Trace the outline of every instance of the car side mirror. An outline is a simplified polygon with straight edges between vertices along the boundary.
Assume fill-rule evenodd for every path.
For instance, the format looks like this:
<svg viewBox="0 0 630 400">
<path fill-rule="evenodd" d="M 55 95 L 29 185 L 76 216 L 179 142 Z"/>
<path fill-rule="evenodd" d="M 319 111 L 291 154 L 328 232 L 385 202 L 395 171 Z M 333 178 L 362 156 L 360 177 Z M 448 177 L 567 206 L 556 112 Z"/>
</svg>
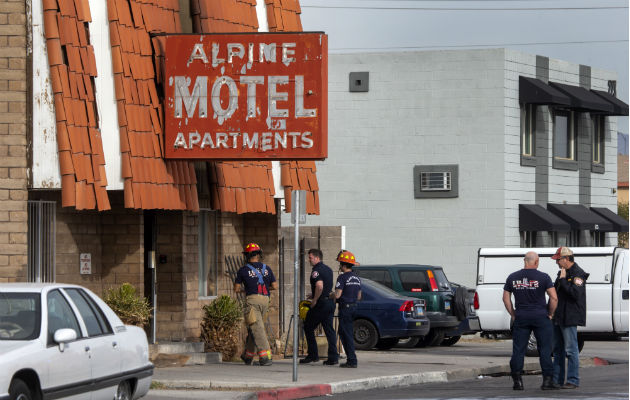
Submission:
<svg viewBox="0 0 630 400">
<path fill-rule="evenodd" d="M 62 353 L 65 348 L 65 344 L 72 341 L 76 340 L 77 336 L 75 331 L 73 329 L 69 329 L 59 329 L 55 331 L 54 336 L 54 341 L 59 344 L 59 349 Z"/>
</svg>

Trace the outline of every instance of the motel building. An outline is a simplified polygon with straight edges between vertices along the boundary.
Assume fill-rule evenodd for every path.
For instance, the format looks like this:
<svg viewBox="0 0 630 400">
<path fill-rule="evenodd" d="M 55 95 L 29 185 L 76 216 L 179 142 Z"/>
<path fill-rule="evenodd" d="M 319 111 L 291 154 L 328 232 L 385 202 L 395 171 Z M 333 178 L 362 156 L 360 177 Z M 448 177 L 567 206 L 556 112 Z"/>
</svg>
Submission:
<svg viewBox="0 0 630 400">
<path fill-rule="evenodd" d="M 326 158 L 327 39 L 324 33 L 302 34 L 299 0 L 28 0 L 0 4 L 0 13 L 4 15 L 2 73 L 3 112 L 0 124 L 0 209 L 0 282 L 52 281 L 84 285 L 100 295 L 112 287 L 129 282 L 148 298 L 157 311 L 148 332 L 150 341 L 199 341 L 202 306 L 222 294 L 232 295 L 234 269 L 227 259 L 239 260 L 246 243 L 257 242 L 264 250 L 264 262 L 272 267 L 282 289 L 273 294 L 269 328 L 277 334 L 283 331 L 284 318 L 278 312 L 292 302 L 292 267 L 283 275 L 278 262 L 294 260 L 291 248 L 283 245 L 279 215 L 290 210 L 292 190 L 304 190 L 307 214 L 318 214 L 319 206 L 315 160 Z M 222 32 L 238 33 L 229 35 L 209 35 Z"/>
</svg>

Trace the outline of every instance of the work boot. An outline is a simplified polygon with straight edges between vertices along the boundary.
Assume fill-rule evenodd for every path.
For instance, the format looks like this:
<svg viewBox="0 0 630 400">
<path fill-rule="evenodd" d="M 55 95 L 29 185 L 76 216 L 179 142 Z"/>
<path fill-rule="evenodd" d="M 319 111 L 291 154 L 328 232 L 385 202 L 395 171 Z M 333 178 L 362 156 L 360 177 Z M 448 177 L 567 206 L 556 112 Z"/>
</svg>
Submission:
<svg viewBox="0 0 630 400">
<path fill-rule="evenodd" d="M 262 366 L 268 366 L 272 365 L 272 359 L 268 357 L 263 357 L 259 359 L 259 365 Z"/>
<path fill-rule="evenodd" d="M 522 378 L 520 374 L 512 374 L 512 378 L 514 383 L 513 386 L 513 390 L 524 390 L 524 388 Z"/>
<path fill-rule="evenodd" d="M 541 389 L 544 390 L 550 390 L 559 389 L 559 386 L 558 386 L 553 383 L 553 379 L 552 376 L 544 376 L 543 378 L 543 382 L 541 386 Z"/>
<path fill-rule="evenodd" d="M 240 355 L 240 357 L 244 362 L 247 365 L 251 365 L 253 360 L 253 358 L 250 358 L 245 355 L 245 353 L 244 353 Z"/>
<path fill-rule="evenodd" d="M 301 364 L 305 364 L 319 362 L 319 358 L 312 358 L 307 356 L 303 359 L 300 359 L 299 362 Z"/>
</svg>

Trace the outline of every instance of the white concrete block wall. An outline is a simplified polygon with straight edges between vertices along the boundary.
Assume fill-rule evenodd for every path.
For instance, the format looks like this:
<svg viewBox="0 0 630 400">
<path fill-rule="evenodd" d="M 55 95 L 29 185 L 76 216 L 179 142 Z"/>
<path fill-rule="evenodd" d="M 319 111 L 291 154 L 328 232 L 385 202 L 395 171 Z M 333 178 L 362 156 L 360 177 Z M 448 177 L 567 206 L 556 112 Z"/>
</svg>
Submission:
<svg viewBox="0 0 630 400">
<path fill-rule="evenodd" d="M 422 263 L 443 265 L 452 281 L 470 284 L 475 282 L 477 249 L 485 245 L 502 246 L 504 234 L 503 168 L 504 100 L 504 50 L 479 50 L 370 54 L 329 55 L 329 159 L 317 164 L 321 215 L 307 217 L 307 225 L 346 225 L 346 247 L 355 253 L 361 263 Z M 433 164 L 459 164 L 459 197 L 450 199 L 414 199 L 413 166 Z M 348 74 L 369 70 L 369 93 L 349 93 Z M 288 224 L 289 216 L 284 216 L 283 224 Z"/>
<path fill-rule="evenodd" d="M 346 226 L 346 245 L 363 264 L 411 262 L 444 265 L 451 280 L 474 286 L 478 247 L 520 246 L 518 204 L 535 204 L 535 168 L 520 166 L 520 134 L 519 75 L 536 77 L 536 56 L 505 49 L 485 50 L 333 55 L 329 59 L 329 159 L 317 163 L 321 215 L 307 217 L 307 225 Z M 413 165 L 459 164 L 459 197 L 452 199 L 413 199 Z M 551 169 L 552 151 L 549 147 L 549 202 L 579 203 L 579 172 Z M 606 173 L 593 175 L 592 204 L 616 209 L 616 198 L 609 189 L 616 183 L 616 146 L 606 146 Z M 550 59 L 550 80 L 579 86 L 579 65 Z M 349 93 L 348 73 L 369 70 L 369 93 Z M 615 74 L 593 69 L 592 86 L 604 90 Z M 616 144 L 616 122 L 614 116 L 610 121 L 610 142 Z M 290 224 L 290 216 L 283 214 L 283 225 Z M 552 131 L 550 118 L 547 131 Z"/>
<path fill-rule="evenodd" d="M 536 56 L 506 49 L 505 66 L 505 132 L 504 137 L 505 155 L 505 188 L 504 193 L 505 221 L 505 234 L 503 246 L 510 247 L 520 247 L 519 220 L 519 204 L 535 204 L 535 167 L 521 167 L 521 130 L 519 92 L 519 76 L 536 77 Z"/>
</svg>

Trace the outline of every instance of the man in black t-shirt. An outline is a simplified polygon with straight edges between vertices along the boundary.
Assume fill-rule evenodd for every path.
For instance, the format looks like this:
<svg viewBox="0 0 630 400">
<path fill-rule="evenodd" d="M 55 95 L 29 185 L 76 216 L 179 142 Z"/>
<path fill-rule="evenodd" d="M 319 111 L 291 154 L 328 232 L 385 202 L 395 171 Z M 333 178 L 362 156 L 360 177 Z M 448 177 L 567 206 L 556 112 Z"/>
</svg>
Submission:
<svg viewBox="0 0 630 400">
<path fill-rule="evenodd" d="M 327 339 L 328 345 L 328 359 L 322 363 L 325 365 L 334 365 L 338 363 L 338 354 L 336 344 L 336 337 L 333 325 L 333 321 L 335 309 L 335 302 L 328 297 L 332 291 L 333 279 L 333 273 L 331 269 L 322 262 L 323 254 L 320 249 L 310 249 L 308 252 L 309 262 L 313 268 L 310 275 L 311 294 L 309 297 L 311 301 L 310 308 L 306 315 L 303 327 L 307 343 L 307 356 L 299 362 L 305 364 L 319 361 L 318 349 L 315 334 L 316 327 L 321 324 Z"/>
<path fill-rule="evenodd" d="M 529 338 L 533 331 L 536 338 L 543 377 L 542 390 L 555 389 L 553 382 L 553 365 L 551 357 L 551 348 L 553 328 L 551 322 L 558 301 L 555 289 L 550 277 L 546 274 L 537 270 L 539 262 L 538 253 L 531 251 L 524 256 L 524 268 L 509 275 L 504 286 L 503 299 L 504 304 L 512 319 L 513 326 L 512 331 L 513 351 L 510 363 L 511 372 L 514 383 L 513 390 L 523 390 L 523 383 L 521 378 L 524 360 Z M 512 304 L 511 295 L 514 295 L 516 307 Z M 549 304 L 546 303 L 545 293 L 549 296 Z"/>
</svg>

